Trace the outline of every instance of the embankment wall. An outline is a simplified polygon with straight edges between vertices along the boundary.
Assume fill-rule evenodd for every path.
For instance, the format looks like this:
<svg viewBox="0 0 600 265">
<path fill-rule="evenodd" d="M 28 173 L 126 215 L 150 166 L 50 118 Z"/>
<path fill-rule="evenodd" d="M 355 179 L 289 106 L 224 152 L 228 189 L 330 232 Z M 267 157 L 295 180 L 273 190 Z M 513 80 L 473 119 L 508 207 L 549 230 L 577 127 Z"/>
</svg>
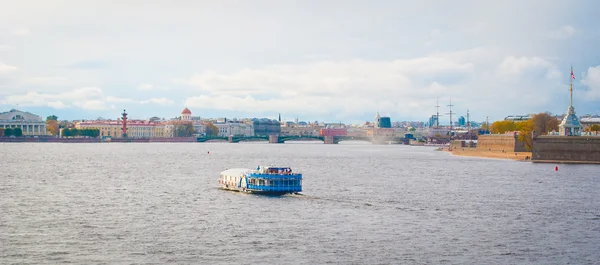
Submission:
<svg viewBox="0 0 600 265">
<path fill-rule="evenodd" d="M 519 141 L 517 134 L 507 135 L 498 135 L 490 134 L 488 135 L 479 135 L 476 149 L 481 150 L 501 151 L 503 150 L 507 152 L 528 152 L 523 142 Z"/>
<path fill-rule="evenodd" d="M 540 136 L 535 138 L 533 142 L 532 159 L 533 162 L 573 163 L 596 163 L 600 164 L 600 136 L 573 136 L 569 137 L 561 136 Z"/>
</svg>

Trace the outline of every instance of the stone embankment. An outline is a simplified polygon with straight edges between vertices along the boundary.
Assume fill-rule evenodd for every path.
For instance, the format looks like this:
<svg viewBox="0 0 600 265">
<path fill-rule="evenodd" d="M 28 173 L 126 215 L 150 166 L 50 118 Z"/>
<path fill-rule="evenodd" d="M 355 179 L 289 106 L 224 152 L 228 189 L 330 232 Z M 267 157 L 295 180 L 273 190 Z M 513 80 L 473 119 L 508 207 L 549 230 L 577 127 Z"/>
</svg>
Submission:
<svg viewBox="0 0 600 265">
<path fill-rule="evenodd" d="M 516 160 L 521 161 L 527 161 L 531 159 L 532 153 L 530 152 L 511 152 L 499 150 L 481 150 L 474 148 L 458 148 L 456 149 L 445 149 L 454 155 L 461 156 L 480 157 L 485 158 L 508 159 Z"/>
<path fill-rule="evenodd" d="M 0 137 L 0 142 L 27 142 L 50 143 L 108 143 L 113 142 L 117 143 L 130 142 L 146 143 L 153 142 L 197 142 L 196 138 L 192 137 L 159 138 L 116 138 L 109 140 L 103 140 L 100 138 L 67 138 L 45 137 Z"/>
</svg>

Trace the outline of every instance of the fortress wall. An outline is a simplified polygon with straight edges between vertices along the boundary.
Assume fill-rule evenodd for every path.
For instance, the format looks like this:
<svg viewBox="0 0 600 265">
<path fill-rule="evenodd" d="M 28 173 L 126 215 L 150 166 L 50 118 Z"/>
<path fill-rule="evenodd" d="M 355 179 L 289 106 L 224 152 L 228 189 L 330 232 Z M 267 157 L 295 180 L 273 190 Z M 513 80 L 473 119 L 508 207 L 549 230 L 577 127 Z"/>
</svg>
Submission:
<svg viewBox="0 0 600 265">
<path fill-rule="evenodd" d="M 469 140 L 452 140 L 450 144 L 450 149 L 469 148 L 474 148 L 478 145 L 474 142 Z"/>
<path fill-rule="evenodd" d="M 590 163 L 600 163 L 600 136 L 572 136 L 568 137 L 554 136 L 540 136 L 534 139 L 532 157 L 532 161 L 539 162 Z"/>
<path fill-rule="evenodd" d="M 512 135 L 497 135 L 492 134 L 488 135 L 479 135 L 476 149 L 481 150 L 503 151 L 512 152 L 527 152 L 524 144 L 519 141 L 516 134 Z"/>
</svg>

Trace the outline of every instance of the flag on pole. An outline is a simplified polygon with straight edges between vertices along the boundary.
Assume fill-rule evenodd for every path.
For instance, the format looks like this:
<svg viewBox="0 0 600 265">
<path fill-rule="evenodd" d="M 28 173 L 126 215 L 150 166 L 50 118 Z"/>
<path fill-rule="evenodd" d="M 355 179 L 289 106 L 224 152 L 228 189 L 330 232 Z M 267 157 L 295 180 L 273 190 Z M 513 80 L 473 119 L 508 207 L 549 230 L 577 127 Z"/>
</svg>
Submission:
<svg viewBox="0 0 600 265">
<path fill-rule="evenodd" d="M 574 74 L 572 66 L 571 69 L 571 78 L 574 79 L 575 79 L 575 75 Z"/>
</svg>

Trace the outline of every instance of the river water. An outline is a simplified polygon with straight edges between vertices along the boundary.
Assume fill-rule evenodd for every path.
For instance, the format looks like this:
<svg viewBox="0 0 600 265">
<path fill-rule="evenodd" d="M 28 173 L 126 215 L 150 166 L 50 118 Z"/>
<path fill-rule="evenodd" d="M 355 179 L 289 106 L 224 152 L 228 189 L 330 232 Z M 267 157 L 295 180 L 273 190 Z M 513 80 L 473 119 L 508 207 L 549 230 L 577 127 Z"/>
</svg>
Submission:
<svg viewBox="0 0 600 265">
<path fill-rule="evenodd" d="M 109 143 L 87 144 L 37 143 L 0 143 L 0 264 L 170 264 L 535 264 L 599 264 L 600 250 L 600 167 L 593 165 L 559 165 L 559 172 L 554 171 L 554 165 L 491 159 L 458 157 L 431 148 L 394 145 L 374 145 L 348 142 L 337 145 L 314 143 L 269 144 L 265 143 Z M 303 195 L 271 197 L 225 191 L 217 189 L 218 173 L 226 168 L 272 165 L 291 166 L 304 174 Z"/>
</svg>

